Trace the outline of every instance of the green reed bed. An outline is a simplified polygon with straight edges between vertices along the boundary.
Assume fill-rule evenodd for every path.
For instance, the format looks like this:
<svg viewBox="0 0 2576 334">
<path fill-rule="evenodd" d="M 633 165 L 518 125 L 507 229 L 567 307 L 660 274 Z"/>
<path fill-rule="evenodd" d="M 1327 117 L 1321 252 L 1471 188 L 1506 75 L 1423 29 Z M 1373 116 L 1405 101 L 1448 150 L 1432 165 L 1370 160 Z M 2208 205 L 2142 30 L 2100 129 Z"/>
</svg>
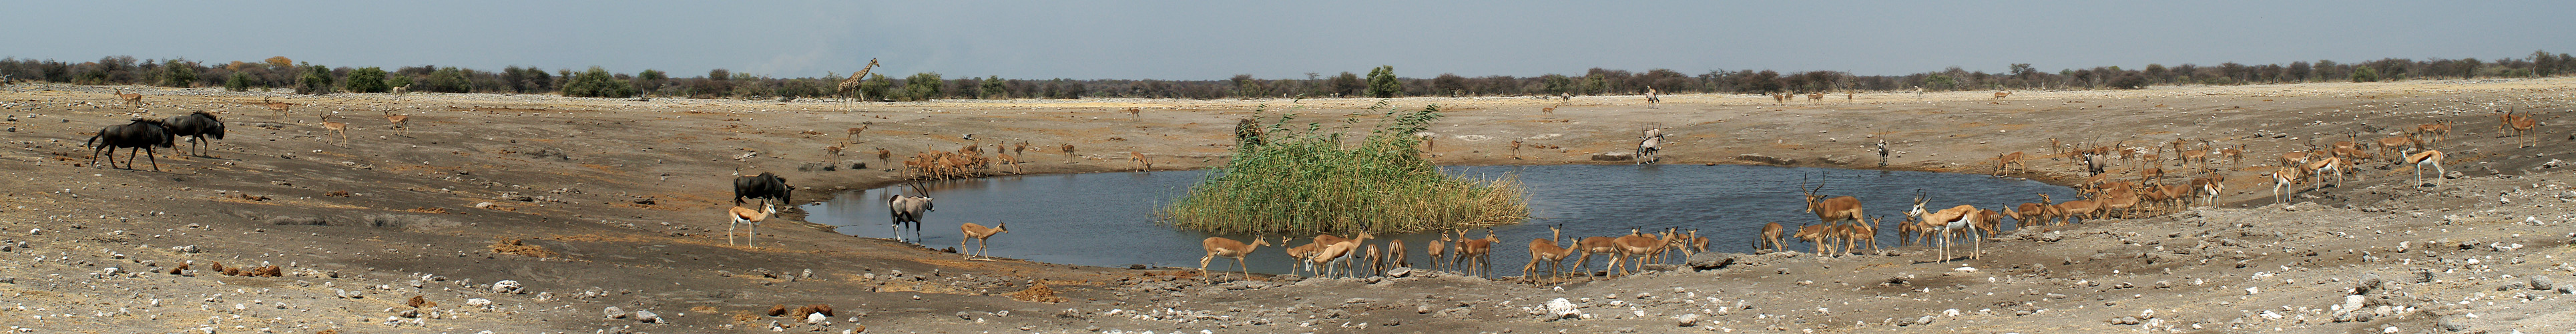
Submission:
<svg viewBox="0 0 2576 334">
<path fill-rule="evenodd" d="M 1164 222 L 1181 228 L 1227 234 L 1293 233 L 1407 233 L 1520 222 L 1527 217 L 1526 199 L 1517 178 L 1506 175 L 1488 180 L 1447 176 L 1422 155 L 1416 134 L 1439 116 L 1436 104 L 1417 111 L 1385 111 L 1377 128 L 1355 144 L 1344 140 L 1359 118 L 1350 118 L 1337 128 L 1309 122 L 1301 129 L 1288 127 L 1294 115 L 1282 116 L 1266 127 L 1249 118 L 1238 125 L 1233 159 L 1194 186 L 1186 196 L 1158 212 Z M 1386 110 L 1385 101 L 1370 110 Z"/>
</svg>

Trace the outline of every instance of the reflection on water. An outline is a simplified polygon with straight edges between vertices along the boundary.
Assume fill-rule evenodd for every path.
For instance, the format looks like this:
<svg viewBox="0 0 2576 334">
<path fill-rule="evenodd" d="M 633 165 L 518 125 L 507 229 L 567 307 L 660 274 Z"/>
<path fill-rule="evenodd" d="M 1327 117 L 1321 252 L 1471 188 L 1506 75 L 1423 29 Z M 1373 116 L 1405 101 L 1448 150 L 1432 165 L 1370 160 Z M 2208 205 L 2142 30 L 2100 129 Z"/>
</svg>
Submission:
<svg viewBox="0 0 2576 334">
<path fill-rule="evenodd" d="M 1896 222 L 1917 189 L 1929 193 L 1933 210 L 1965 203 L 1992 209 L 2038 200 L 2036 194 L 2045 192 L 2059 199 L 2076 198 L 2072 190 L 2031 181 L 1997 178 L 1981 175 L 1750 166 L 1639 165 L 1556 165 L 1548 166 L 1444 166 L 1448 173 L 1488 178 L 1515 172 L 1529 192 L 1533 221 L 1492 229 L 1501 238 L 1491 257 L 1498 275 L 1516 275 L 1529 258 L 1525 246 L 1533 239 L 1549 237 L 1549 226 L 1561 226 L 1568 238 L 1623 235 L 1632 229 L 1697 228 L 1717 252 L 1749 252 L 1763 222 L 1780 222 L 1791 228 L 1818 221 L 1805 211 L 1797 189 L 1801 176 L 1827 178 L 1822 194 L 1859 196 L 1868 215 Z M 1151 265 L 1195 267 L 1202 254 L 1201 240 L 1211 234 L 1176 230 L 1153 222 L 1153 209 L 1178 198 L 1204 174 L 1197 171 L 1012 176 L 931 183 L 918 190 L 900 187 L 843 192 L 829 201 L 805 206 L 811 222 L 837 226 L 837 232 L 863 237 L 890 238 L 885 198 L 891 194 L 912 193 L 935 197 L 937 209 L 923 218 L 924 245 L 936 248 L 955 247 L 961 239 L 959 223 L 1007 223 L 1011 231 L 988 239 L 992 255 L 1053 263 L 1100 266 Z M 1254 272 L 1286 273 L 1290 262 L 1280 247 L 1266 245 L 1249 258 Z M 1426 267 L 1422 246 L 1432 235 L 1379 236 L 1406 241 L 1416 267 Z M 1895 245 L 1894 227 L 1884 227 L 1880 239 L 1883 245 Z M 1235 270 L 1230 258 L 1212 261 L 1210 270 Z M 1250 243 L 1250 236 L 1225 236 Z M 1596 257 L 1592 269 L 1606 262 Z M 1291 244 L 1309 242 L 1301 236 Z M 1276 245 L 1279 236 L 1266 236 Z"/>
</svg>

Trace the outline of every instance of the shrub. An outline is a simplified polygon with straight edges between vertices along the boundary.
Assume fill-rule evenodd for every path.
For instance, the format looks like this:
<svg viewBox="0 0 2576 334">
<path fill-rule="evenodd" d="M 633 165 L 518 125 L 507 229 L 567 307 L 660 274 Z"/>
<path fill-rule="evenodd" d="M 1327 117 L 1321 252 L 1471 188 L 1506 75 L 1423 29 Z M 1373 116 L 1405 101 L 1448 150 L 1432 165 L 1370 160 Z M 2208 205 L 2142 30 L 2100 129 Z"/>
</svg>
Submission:
<svg viewBox="0 0 2576 334">
<path fill-rule="evenodd" d="M 600 67 L 594 66 L 585 71 L 577 74 L 569 80 L 563 90 L 564 96 L 581 97 L 596 97 L 619 98 L 629 97 L 635 95 L 635 90 L 629 82 L 615 79 L 612 74 Z"/>
<path fill-rule="evenodd" d="M 2144 89 L 2148 84 L 2148 79 L 2142 74 L 2133 72 L 2126 73 L 2115 78 L 2109 83 L 2111 87 L 2119 89 Z"/>
<path fill-rule="evenodd" d="M 354 70 L 348 76 L 344 85 L 344 89 L 351 92 L 364 93 L 380 93 L 390 91 L 390 86 L 385 82 L 386 72 L 378 67 L 367 67 Z"/>
<path fill-rule="evenodd" d="M 1414 112 L 1385 111 L 1380 125 L 1356 146 L 1347 146 L 1343 137 L 1356 118 L 1334 129 L 1313 122 L 1299 129 L 1288 127 L 1294 115 L 1283 115 L 1266 130 L 1239 128 L 1233 160 L 1211 172 L 1178 201 L 1157 211 L 1162 222 L 1182 228 L 1224 234 L 1259 233 L 1404 233 L 1516 222 L 1527 217 L 1526 199 L 1515 177 L 1506 177 L 1482 182 L 1443 174 L 1421 152 L 1415 134 L 1440 117 L 1436 104 Z M 1380 102 L 1372 111 L 1385 109 L 1388 102 Z"/>
<path fill-rule="evenodd" d="M 905 80 L 904 93 L 904 99 L 911 101 L 924 101 L 941 97 L 941 87 L 944 82 L 939 74 L 932 72 L 925 72 L 913 75 Z"/>
<path fill-rule="evenodd" d="M 296 94 L 325 94 L 330 93 L 333 86 L 334 80 L 331 70 L 323 66 L 309 64 L 303 67 L 302 74 L 297 81 Z"/>
<path fill-rule="evenodd" d="M 1403 91 L 1402 85 L 1393 73 L 1392 65 L 1375 68 L 1371 70 L 1368 76 L 1368 94 L 1373 97 L 1380 98 L 1392 98 Z"/>
<path fill-rule="evenodd" d="M 198 75 L 194 65 L 177 59 L 167 60 L 163 67 L 166 71 L 163 77 L 163 81 L 162 85 L 172 87 L 189 87 L 196 80 Z"/>
<path fill-rule="evenodd" d="M 423 86 L 412 90 L 424 92 L 465 93 L 471 92 L 472 85 L 462 69 L 454 67 L 444 67 L 433 72 L 419 84 Z"/>
<path fill-rule="evenodd" d="M 388 87 L 403 87 L 413 85 L 413 80 L 410 75 L 393 74 L 386 80 Z"/>
<path fill-rule="evenodd" d="M 2355 70 L 2350 77 L 2351 82 L 2375 82 L 2380 80 L 2378 73 L 2373 67 L 2363 66 Z"/>
<path fill-rule="evenodd" d="M 228 90 L 236 92 L 243 92 L 248 90 L 251 86 L 251 78 L 247 73 L 239 72 L 234 72 L 226 82 L 225 86 Z"/>
<path fill-rule="evenodd" d="M 885 100 L 889 98 L 888 92 L 891 86 L 891 79 L 882 74 L 870 74 L 861 83 L 858 89 L 862 99 L 870 101 L 878 101 Z"/>
<path fill-rule="evenodd" d="M 982 83 L 983 98 L 988 99 L 1008 99 L 1008 91 L 1004 80 L 995 75 L 985 79 Z"/>
</svg>

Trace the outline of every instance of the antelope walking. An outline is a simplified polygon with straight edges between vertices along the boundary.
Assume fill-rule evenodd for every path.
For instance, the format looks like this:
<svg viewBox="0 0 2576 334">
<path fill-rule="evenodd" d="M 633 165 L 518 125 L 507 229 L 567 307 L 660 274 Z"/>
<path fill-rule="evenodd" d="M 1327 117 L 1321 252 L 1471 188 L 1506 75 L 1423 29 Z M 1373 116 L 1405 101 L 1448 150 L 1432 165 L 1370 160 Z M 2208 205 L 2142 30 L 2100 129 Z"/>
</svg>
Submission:
<svg viewBox="0 0 2576 334">
<path fill-rule="evenodd" d="M 1245 260 L 1247 256 L 1257 250 L 1259 246 L 1271 245 L 1263 238 L 1255 237 L 1253 243 L 1249 244 L 1223 237 L 1210 237 L 1203 240 L 1203 248 L 1207 254 L 1201 259 L 1199 270 L 1203 276 L 1207 273 L 1206 269 L 1212 259 L 1219 257 L 1227 257 L 1235 259 L 1245 278 L 1249 279 L 1248 265 Z"/>
<path fill-rule="evenodd" d="M 997 223 L 994 227 L 987 228 L 979 224 L 971 223 L 965 223 L 960 226 L 963 237 L 960 241 L 959 251 L 964 251 L 965 240 L 971 239 L 977 242 L 977 251 L 966 255 L 971 259 L 979 255 L 989 257 L 985 245 L 986 239 L 997 234 L 1008 232 L 1006 223 Z"/>
<path fill-rule="evenodd" d="M 408 134 L 410 115 L 393 114 L 388 110 L 383 111 L 385 119 L 389 121 L 390 127 L 397 130 L 399 136 L 409 137 Z"/>
</svg>

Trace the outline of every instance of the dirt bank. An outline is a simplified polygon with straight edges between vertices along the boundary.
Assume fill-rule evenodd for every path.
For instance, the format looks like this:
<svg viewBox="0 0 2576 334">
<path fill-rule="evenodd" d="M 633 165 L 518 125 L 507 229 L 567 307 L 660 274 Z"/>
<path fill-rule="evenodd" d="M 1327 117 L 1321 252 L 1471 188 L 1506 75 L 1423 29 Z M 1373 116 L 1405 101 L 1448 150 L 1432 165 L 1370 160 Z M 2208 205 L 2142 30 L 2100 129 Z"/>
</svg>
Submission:
<svg viewBox="0 0 2576 334">
<path fill-rule="evenodd" d="M 1705 268 L 1543 285 L 1419 273 L 1404 278 L 1217 281 L 1171 271 L 972 260 L 908 245 L 797 227 L 794 211 L 762 227 L 758 246 L 728 245 L 723 231 L 734 173 L 778 172 L 796 186 L 799 201 L 894 182 L 902 175 L 874 156 L 880 147 L 898 157 L 967 145 L 1028 142 L 1026 173 L 1078 173 L 1139 169 L 1127 152 L 1144 153 L 1156 169 L 1202 168 L 1222 162 L 1231 125 L 1260 106 L 1324 121 L 1367 108 L 1377 100 L 1039 100 L 867 103 L 657 99 L 646 101 L 487 94 L 340 94 L 320 97 L 138 87 L 144 104 L 127 107 L 105 87 L 14 85 L 0 95 L 6 122 L 0 226 L 0 325 L 46 332 L 476 332 L 738 332 L 758 330 L 903 332 L 1399 332 L 1828 331 L 2091 332 L 2133 329 L 2186 332 L 2444 330 L 2554 332 L 2576 330 L 2568 294 L 2532 285 L 2574 286 L 2569 201 L 2567 102 L 2575 79 L 2152 88 L 2134 91 L 1895 93 L 1780 104 L 1762 96 L 1681 95 L 1650 106 L 1634 96 L 1583 97 L 1565 101 L 1520 97 L 1396 99 L 1395 108 L 1442 105 L 1435 159 L 1448 164 L 1578 164 L 1604 152 L 1627 152 L 1641 127 L 1668 127 L 1663 162 L 1878 168 L 1873 143 L 1888 140 L 1894 169 L 1985 173 L 1998 154 L 2021 151 L 2034 156 L 2021 176 L 2071 183 L 2085 176 L 2069 158 L 2047 156 L 2052 138 L 2065 144 L 2151 146 L 2180 139 L 2246 146 L 2242 163 L 2217 163 L 2228 179 L 2220 204 L 2159 216 L 2015 231 L 1983 242 L 1981 258 L 1941 264 L 1918 245 L 1880 255 L 1701 254 Z M 2280 153 L 2355 137 L 2365 140 L 2438 120 L 2458 125 L 2439 148 L 2454 179 L 2416 181 L 2411 167 L 2364 162 L 2356 180 L 2291 195 L 2290 205 L 2274 205 L 2264 173 Z M 209 157 L 160 156 L 159 171 L 102 168 L 89 162 L 88 133 L 142 114 L 164 117 L 211 110 L 230 126 Z M 2537 146 L 2524 148 L 2497 126 L 2497 108 L 2537 114 Z M 824 303 L 836 311 L 815 324 L 766 312 Z M 1559 297 L 1580 313 L 1559 321 L 1544 304 Z M 408 135 L 388 130 L 387 113 L 411 115 Z M 864 123 L 842 158 L 824 153 Z M 264 98 L 294 103 L 284 115 L 257 105 Z M 2117 178 L 2134 178 L 2141 162 L 2117 162 Z M 345 139 L 320 124 L 349 123 Z M 1526 251 L 1510 240 L 1496 251 Z"/>
</svg>

